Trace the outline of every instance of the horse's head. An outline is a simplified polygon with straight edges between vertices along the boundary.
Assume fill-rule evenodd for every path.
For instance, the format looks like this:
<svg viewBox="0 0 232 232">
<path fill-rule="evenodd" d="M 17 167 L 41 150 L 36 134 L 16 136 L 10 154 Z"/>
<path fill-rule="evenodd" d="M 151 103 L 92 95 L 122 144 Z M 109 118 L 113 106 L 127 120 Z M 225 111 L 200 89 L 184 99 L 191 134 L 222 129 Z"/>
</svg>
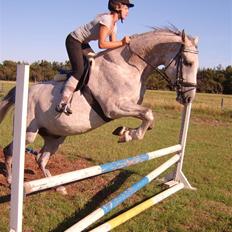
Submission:
<svg viewBox="0 0 232 232">
<path fill-rule="evenodd" d="M 198 58 L 198 49 L 197 51 L 198 38 L 190 38 L 186 36 L 184 31 L 182 31 L 181 38 L 181 45 L 179 49 L 174 56 L 168 62 L 165 66 L 166 66 L 165 71 L 166 75 L 172 79 L 177 93 L 177 101 L 183 104 L 192 102 L 195 96 L 197 83 Z"/>
<path fill-rule="evenodd" d="M 140 58 L 140 61 L 147 65 L 146 67 L 150 67 L 150 71 L 155 70 L 160 73 L 163 78 L 171 85 L 169 86 L 175 87 L 177 94 L 177 101 L 183 104 L 192 102 L 195 96 L 197 83 L 196 84 L 198 65 L 198 52 L 197 47 L 198 39 L 186 36 L 184 31 L 180 32 L 174 28 L 174 30 L 167 28 L 155 28 L 153 32 L 150 32 L 139 35 L 135 35 L 130 38 L 133 38 L 129 47 L 130 52 Z M 162 72 L 156 67 L 161 65 L 165 65 L 164 72 Z"/>
</svg>

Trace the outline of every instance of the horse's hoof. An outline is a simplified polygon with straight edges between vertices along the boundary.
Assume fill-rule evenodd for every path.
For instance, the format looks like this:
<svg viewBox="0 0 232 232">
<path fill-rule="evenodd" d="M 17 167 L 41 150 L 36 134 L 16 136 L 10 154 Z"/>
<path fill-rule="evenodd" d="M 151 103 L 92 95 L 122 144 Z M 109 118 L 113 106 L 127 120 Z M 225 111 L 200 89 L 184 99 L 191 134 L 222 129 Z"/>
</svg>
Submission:
<svg viewBox="0 0 232 232">
<path fill-rule="evenodd" d="M 60 186 L 56 188 L 57 189 L 55 190 L 63 195 L 68 195 L 68 193 L 65 187 L 64 186 Z"/>
<path fill-rule="evenodd" d="M 125 133 L 126 127 L 122 126 L 121 126 L 117 128 L 112 132 L 112 134 L 117 136 L 121 136 Z"/>
<path fill-rule="evenodd" d="M 130 131 L 126 131 L 123 135 L 119 137 L 118 143 L 122 143 L 131 141 L 132 139 L 131 134 L 130 136 Z"/>
</svg>

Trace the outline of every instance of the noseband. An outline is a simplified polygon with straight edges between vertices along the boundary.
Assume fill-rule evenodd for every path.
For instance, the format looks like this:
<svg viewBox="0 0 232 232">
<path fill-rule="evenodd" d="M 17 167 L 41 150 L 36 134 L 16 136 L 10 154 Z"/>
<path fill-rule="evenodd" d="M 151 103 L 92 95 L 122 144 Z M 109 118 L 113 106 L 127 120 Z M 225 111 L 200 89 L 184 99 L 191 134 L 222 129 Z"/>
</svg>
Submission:
<svg viewBox="0 0 232 232">
<path fill-rule="evenodd" d="M 193 50 L 189 49 L 184 49 L 184 45 L 181 46 L 180 49 L 173 59 L 169 62 L 167 66 L 165 66 L 164 71 L 165 72 L 162 72 L 156 67 L 136 52 L 132 50 L 132 48 L 128 45 L 131 52 L 137 56 L 147 64 L 150 66 L 163 77 L 163 79 L 167 81 L 171 87 L 173 89 L 177 90 L 178 94 L 183 94 L 182 87 L 191 87 L 193 88 L 187 91 L 189 91 L 196 88 L 197 86 L 197 84 L 190 82 L 185 81 L 183 77 L 183 59 L 181 54 L 184 52 L 192 53 L 194 54 L 198 54 L 198 51 Z M 170 77 L 165 73 L 169 67 L 175 60 L 177 60 L 176 75 L 176 80 L 173 84 Z"/>
</svg>

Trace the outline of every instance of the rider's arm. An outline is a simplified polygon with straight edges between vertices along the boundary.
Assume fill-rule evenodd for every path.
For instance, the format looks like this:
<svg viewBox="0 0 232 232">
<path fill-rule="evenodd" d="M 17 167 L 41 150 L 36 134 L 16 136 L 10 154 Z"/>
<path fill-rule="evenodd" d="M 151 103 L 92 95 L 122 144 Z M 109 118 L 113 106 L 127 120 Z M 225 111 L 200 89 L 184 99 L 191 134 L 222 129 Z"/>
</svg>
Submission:
<svg viewBox="0 0 232 232">
<path fill-rule="evenodd" d="M 112 33 L 109 38 L 110 38 L 110 41 L 113 42 L 117 41 L 116 33 L 114 32 L 112 32 Z"/>
<path fill-rule="evenodd" d="M 113 39 L 113 40 L 109 41 L 106 39 L 111 35 L 112 35 L 109 28 L 103 25 L 100 25 L 99 33 L 99 37 L 98 44 L 99 48 L 104 49 L 111 49 L 115 48 L 120 47 L 129 43 L 129 37 L 125 37 L 121 40 L 116 40 L 116 35 Z M 115 39 L 115 42 L 114 40 Z"/>
</svg>

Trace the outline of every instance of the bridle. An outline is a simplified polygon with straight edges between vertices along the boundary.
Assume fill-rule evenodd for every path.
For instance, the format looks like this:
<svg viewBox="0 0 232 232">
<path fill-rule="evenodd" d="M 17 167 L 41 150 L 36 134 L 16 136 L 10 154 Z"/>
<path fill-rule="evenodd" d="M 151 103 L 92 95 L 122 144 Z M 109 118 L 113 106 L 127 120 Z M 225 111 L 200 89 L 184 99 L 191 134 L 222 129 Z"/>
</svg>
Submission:
<svg viewBox="0 0 232 232">
<path fill-rule="evenodd" d="M 198 51 L 184 48 L 184 45 L 182 45 L 177 53 L 174 57 L 163 70 L 163 72 L 162 73 L 159 69 L 149 62 L 143 57 L 133 50 L 132 49 L 130 45 L 129 43 L 128 46 L 130 50 L 130 51 L 150 66 L 158 73 L 163 77 L 163 79 L 167 81 L 171 87 L 171 88 L 176 90 L 179 96 L 180 93 L 181 95 L 196 88 L 198 84 L 194 83 L 185 81 L 183 77 L 183 60 L 182 53 L 185 52 L 196 54 L 198 54 Z M 176 73 L 176 79 L 174 83 L 171 80 L 171 79 L 166 73 L 167 70 L 170 66 L 175 60 L 177 60 Z M 192 87 L 192 88 L 186 91 L 184 91 L 183 92 L 182 87 Z"/>
</svg>

